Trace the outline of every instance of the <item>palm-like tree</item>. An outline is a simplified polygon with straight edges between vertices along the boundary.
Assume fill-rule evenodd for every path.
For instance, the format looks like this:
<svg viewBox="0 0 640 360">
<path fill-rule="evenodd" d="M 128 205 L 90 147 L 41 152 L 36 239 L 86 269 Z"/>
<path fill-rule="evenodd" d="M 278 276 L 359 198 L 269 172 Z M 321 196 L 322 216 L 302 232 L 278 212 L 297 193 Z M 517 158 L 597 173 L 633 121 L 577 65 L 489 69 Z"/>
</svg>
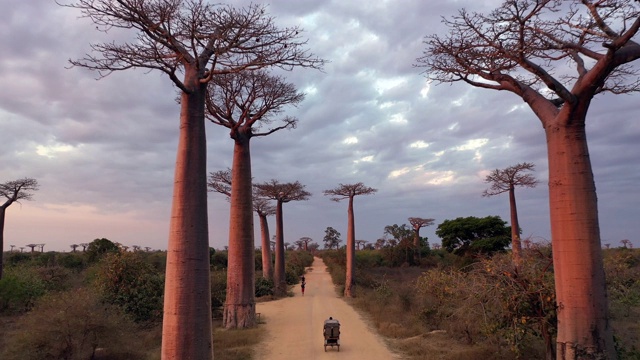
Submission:
<svg viewBox="0 0 640 360">
<path fill-rule="evenodd" d="M 248 72 L 221 75 L 211 81 L 208 90 L 206 117 L 212 122 L 229 129 L 231 138 L 234 142 L 233 159 L 231 173 L 229 246 L 229 261 L 227 273 L 227 288 L 223 322 L 224 328 L 253 327 L 256 323 L 254 285 L 255 281 L 253 209 L 250 140 L 255 137 L 265 136 L 280 130 L 295 128 L 298 119 L 287 116 L 276 119 L 286 105 L 297 105 L 305 96 L 297 92 L 294 85 L 286 82 L 280 77 L 268 75 L 265 71 L 246 71 Z"/>
<path fill-rule="evenodd" d="M 377 189 L 365 186 L 362 182 L 354 184 L 339 184 L 339 186 L 333 189 L 325 190 L 324 195 L 331 196 L 331 200 L 338 202 L 345 199 L 349 199 L 348 208 L 347 250 L 347 255 L 346 274 L 344 296 L 347 297 L 355 297 L 355 281 L 354 277 L 355 267 L 355 221 L 353 205 L 353 200 L 355 196 L 362 195 L 368 195 L 377 192 Z"/>
<path fill-rule="evenodd" d="M 485 190 L 482 195 L 486 197 L 492 196 L 508 192 L 509 197 L 511 228 L 512 248 L 512 255 L 513 261 L 516 266 L 520 266 L 522 261 L 522 248 L 520 238 L 520 230 L 518 218 L 515 194 L 515 187 L 517 186 L 534 188 L 538 182 L 533 175 L 524 172 L 535 170 L 535 164 L 525 162 L 502 169 L 495 169 L 485 178 L 485 182 L 491 184 L 490 188 Z"/>
<path fill-rule="evenodd" d="M 306 187 L 297 181 L 292 183 L 281 183 L 274 179 L 267 182 L 255 185 L 257 195 L 261 197 L 271 199 L 276 201 L 276 213 L 275 258 L 274 280 L 275 286 L 275 296 L 286 296 L 285 262 L 285 251 L 283 225 L 283 203 L 287 203 L 291 201 L 298 201 L 307 200 L 312 194 L 303 189 Z"/>
</svg>

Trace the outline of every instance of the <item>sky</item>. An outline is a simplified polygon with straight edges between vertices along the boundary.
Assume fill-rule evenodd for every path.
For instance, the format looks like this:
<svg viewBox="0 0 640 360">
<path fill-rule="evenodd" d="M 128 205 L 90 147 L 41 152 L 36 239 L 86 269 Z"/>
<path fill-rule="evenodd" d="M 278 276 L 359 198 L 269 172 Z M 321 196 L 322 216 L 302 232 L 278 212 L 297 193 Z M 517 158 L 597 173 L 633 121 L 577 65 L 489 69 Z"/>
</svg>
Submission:
<svg viewBox="0 0 640 360">
<path fill-rule="evenodd" d="M 298 128 L 251 140 L 253 181 L 301 182 L 312 195 L 307 201 L 284 203 L 284 241 L 291 243 L 305 236 L 322 245 L 325 229 L 331 226 L 347 238 L 347 202 L 332 202 L 322 191 L 358 181 L 378 190 L 376 194 L 355 197 L 356 239 L 374 242 L 384 235 L 384 226 L 408 224 L 408 217 L 434 218 L 435 225 L 420 229 L 432 244 L 441 242 L 435 233 L 438 223 L 459 217 L 496 215 L 509 222 L 508 196 L 481 197 L 488 172 L 524 162 L 535 163 L 534 175 L 541 183 L 535 188 L 517 188 L 516 193 L 522 237 L 538 242 L 550 241 L 546 143 L 541 123 L 521 99 L 511 93 L 475 88 L 462 84 L 438 84 L 429 82 L 415 61 L 425 51 L 424 36 L 445 33 L 440 17 L 453 15 L 461 8 L 488 13 L 499 1 L 450 0 L 434 1 L 412 0 L 385 1 L 273 0 L 266 8 L 279 26 L 301 26 L 310 51 L 328 61 L 323 71 L 298 69 L 282 74 L 307 96 L 299 106 L 286 109 L 285 114 L 299 118 Z M 115 73 L 98 81 L 96 72 L 71 67 L 68 60 L 80 58 L 90 51 L 90 43 L 122 39 L 124 34 L 103 35 L 75 10 L 57 6 L 53 0 L 3 0 L 0 28 L 0 183 L 31 176 L 41 184 L 32 201 L 16 203 L 7 208 L 3 248 L 43 242 L 45 251 L 70 251 L 70 245 L 105 238 L 124 245 L 166 249 L 167 245 L 178 132 L 179 108 L 176 89 L 164 74 L 138 69 Z M 617 247 L 623 238 L 640 247 L 640 225 L 637 208 L 640 203 L 640 123 L 638 119 L 640 94 L 624 95 L 599 95 L 592 103 L 587 119 L 587 135 L 597 190 L 602 243 Z M 207 123 L 208 171 L 224 170 L 231 166 L 233 143 L 226 128 Z M 228 244 L 229 205 L 224 196 L 210 192 L 208 199 L 210 246 L 221 249 Z M 255 217 L 256 245 L 260 245 L 259 222 Z M 269 217 L 271 234 L 275 234 L 275 217 Z M 240 7 L 250 2 L 244 0 L 232 2 Z"/>
</svg>

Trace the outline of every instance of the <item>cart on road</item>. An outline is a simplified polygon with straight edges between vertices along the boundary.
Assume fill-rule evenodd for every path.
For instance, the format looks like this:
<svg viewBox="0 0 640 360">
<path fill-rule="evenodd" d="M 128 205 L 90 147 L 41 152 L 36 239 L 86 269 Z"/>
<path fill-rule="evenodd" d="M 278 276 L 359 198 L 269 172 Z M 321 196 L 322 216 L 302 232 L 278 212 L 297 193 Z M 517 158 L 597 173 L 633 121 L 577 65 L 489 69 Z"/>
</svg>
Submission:
<svg viewBox="0 0 640 360">
<path fill-rule="evenodd" d="M 323 329 L 324 341 L 324 347 L 325 353 L 329 345 L 332 349 L 335 345 L 340 352 L 340 344 L 339 340 L 340 330 L 340 325 L 339 321 L 331 317 L 327 320 L 325 320 Z"/>
</svg>

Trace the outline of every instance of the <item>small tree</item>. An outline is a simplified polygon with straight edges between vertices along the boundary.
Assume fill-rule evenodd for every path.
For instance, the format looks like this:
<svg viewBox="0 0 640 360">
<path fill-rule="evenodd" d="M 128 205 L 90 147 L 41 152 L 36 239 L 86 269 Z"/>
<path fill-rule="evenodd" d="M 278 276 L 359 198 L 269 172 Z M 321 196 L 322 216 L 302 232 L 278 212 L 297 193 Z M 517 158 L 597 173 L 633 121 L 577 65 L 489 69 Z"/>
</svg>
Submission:
<svg viewBox="0 0 640 360">
<path fill-rule="evenodd" d="M 523 172 L 534 171 L 535 164 L 525 162 L 502 169 L 495 169 L 485 178 L 485 182 L 491 184 L 490 188 L 485 190 L 482 195 L 486 197 L 497 195 L 505 192 L 509 192 L 509 198 L 511 225 L 511 239 L 514 265 L 520 266 L 522 259 L 522 250 L 520 238 L 520 230 L 515 195 L 515 187 L 517 186 L 534 188 L 538 182 L 531 174 Z"/>
<path fill-rule="evenodd" d="M 306 187 L 297 181 L 292 183 L 282 183 L 273 179 L 267 182 L 255 185 L 257 195 L 264 198 L 271 199 L 276 201 L 276 215 L 275 268 L 274 273 L 275 295 L 281 297 L 286 295 L 285 258 L 285 251 L 283 225 L 283 213 L 282 209 L 283 203 L 287 203 L 291 201 L 300 201 L 307 200 L 312 194 L 303 189 Z"/>
<path fill-rule="evenodd" d="M 324 244 L 325 242 L 324 248 L 331 250 L 334 246 L 336 250 L 339 249 L 340 244 L 342 241 L 340 238 L 341 234 L 335 229 L 332 227 L 327 227 L 325 230 L 325 235 L 323 239 Z"/>
<path fill-rule="evenodd" d="M 0 279 L 2 279 L 3 262 L 2 258 L 3 258 L 2 254 L 4 251 L 4 228 L 6 209 L 12 204 L 21 200 L 31 200 L 33 196 L 33 191 L 37 191 L 39 187 L 37 180 L 30 178 L 23 178 L 16 180 L 7 182 L 0 184 L 0 198 L 4 197 L 6 200 L 0 204 Z"/>
<path fill-rule="evenodd" d="M 409 217 L 408 220 L 412 227 L 415 233 L 413 243 L 413 245 L 416 250 L 416 256 L 418 259 L 420 258 L 421 246 L 420 229 L 423 227 L 429 226 L 434 224 L 435 219 L 414 217 Z"/>
<path fill-rule="evenodd" d="M 483 253 L 488 254 L 504 250 L 510 241 L 509 235 L 511 230 L 499 216 L 488 216 L 484 218 L 479 218 L 471 216 L 464 218 L 460 217 L 453 220 L 446 220 L 438 226 L 436 233 L 442 240 L 442 247 L 448 251 L 459 255 Z"/>
<path fill-rule="evenodd" d="M 338 202 L 348 198 L 348 217 L 347 240 L 347 253 L 345 289 L 344 294 L 347 297 L 355 297 L 355 280 L 354 276 L 355 272 L 355 220 L 353 204 L 353 200 L 355 196 L 372 194 L 378 191 L 376 189 L 366 186 L 361 182 L 354 184 L 339 184 L 339 186 L 333 189 L 325 190 L 323 195 L 331 196 L 331 200 Z"/>
</svg>

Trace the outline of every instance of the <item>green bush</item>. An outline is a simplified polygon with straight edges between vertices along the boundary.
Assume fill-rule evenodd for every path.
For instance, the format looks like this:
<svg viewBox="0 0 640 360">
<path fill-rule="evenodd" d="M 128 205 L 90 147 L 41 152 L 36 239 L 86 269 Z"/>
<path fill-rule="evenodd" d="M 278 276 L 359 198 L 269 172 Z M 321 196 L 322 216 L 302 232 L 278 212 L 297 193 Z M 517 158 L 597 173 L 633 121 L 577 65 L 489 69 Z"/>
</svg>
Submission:
<svg viewBox="0 0 640 360">
<path fill-rule="evenodd" d="M 120 307 L 137 322 L 158 321 L 162 319 L 164 283 L 164 276 L 156 271 L 153 266 L 144 260 L 142 254 L 135 252 L 119 252 L 106 254 L 98 266 L 96 277 L 96 285 L 105 301 Z"/>
<path fill-rule="evenodd" d="M 211 301 L 212 313 L 214 318 L 222 318 L 222 311 L 226 297 L 227 275 L 227 270 L 215 270 L 211 272 Z"/>
<path fill-rule="evenodd" d="M 38 298 L 45 294 L 46 290 L 46 285 L 39 275 L 37 269 L 25 266 L 14 266 L 6 269 L 0 282 L 0 313 L 22 313 L 31 309 Z"/>
<path fill-rule="evenodd" d="M 96 296 L 86 289 L 76 289 L 72 291 L 50 294 L 39 300 L 33 310 L 18 320 L 15 330 L 9 333 L 1 358 L 5 360 L 34 360 L 53 359 L 76 360 L 93 359 L 99 353 L 108 355 L 101 358 L 116 359 L 142 359 L 143 355 L 136 343 L 134 325 L 113 307 L 103 305 Z"/>
<path fill-rule="evenodd" d="M 261 276 L 256 278 L 255 287 L 255 297 L 269 296 L 274 294 L 274 282 Z"/>
</svg>

